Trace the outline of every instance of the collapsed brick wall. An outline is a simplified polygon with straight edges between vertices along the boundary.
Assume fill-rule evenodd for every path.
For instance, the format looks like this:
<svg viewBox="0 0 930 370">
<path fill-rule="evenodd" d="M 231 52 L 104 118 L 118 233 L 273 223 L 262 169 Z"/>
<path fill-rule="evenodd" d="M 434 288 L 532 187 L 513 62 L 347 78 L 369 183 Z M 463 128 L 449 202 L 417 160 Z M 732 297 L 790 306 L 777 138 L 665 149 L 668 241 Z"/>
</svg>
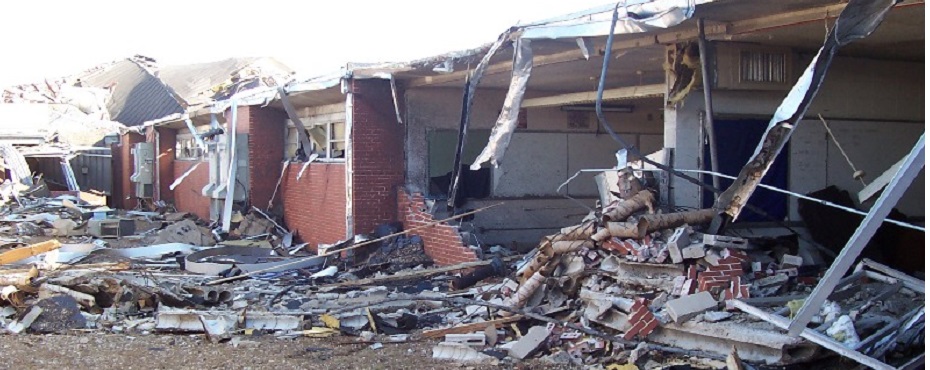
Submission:
<svg viewBox="0 0 930 370">
<path fill-rule="evenodd" d="M 358 234 L 371 233 L 377 225 L 396 220 L 397 200 L 394 189 L 404 183 L 404 126 L 397 122 L 390 83 L 386 80 L 378 79 L 352 80 L 351 85 L 353 94 L 351 139 L 352 143 L 352 196 L 354 233 Z"/>
<path fill-rule="evenodd" d="M 466 246 L 459 233 L 457 227 L 442 223 L 411 233 L 419 236 L 423 239 L 425 251 L 437 265 L 443 266 L 475 261 L 478 259 L 474 251 Z M 397 190 L 398 208 L 398 217 L 403 223 L 405 230 L 426 225 L 432 222 L 436 221 L 428 211 L 423 195 L 419 193 L 408 195 L 402 188 Z"/>
<path fill-rule="evenodd" d="M 290 163 L 286 171 L 277 196 L 283 207 L 285 225 L 302 241 L 309 243 L 308 249 L 315 251 L 320 243 L 333 243 L 346 238 L 346 206 L 345 167 L 344 163 L 311 163 L 303 174 L 300 180 L 296 179 L 304 163 Z M 276 183 L 279 172 L 273 175 Z"/>
<path fill-rule="evenodd" d="M 181 176 L 189 169 L 196 164 L 201 163 L 182 183 L 177 186 L 173 192 L 174 204 L 178 211 L 183 212 L 189 212 L 196 215 L 201 218 L 206 220 L 210 220 L 210 200 L 201 193 L 202 189 L 209 182 L 209 163 L 206 161 L 195 161 L 179 160 L 174 162 L 171 183 L 175 179 Z"/>
<path fill-rule="evenodd" d="M 266 208 L 277 183 L 284 160 L 285 125 L 286 113 L 278 109 L 267 107 L 251 106 L 244 112 L 240 108 L 239 117 L 240 124 L 246 128 L 248 133 L 249 167 L 249 200 L 252 205 L 262 209 Z"/>
<path fill-rule="evenodd" d="M 133 209 L 139 204 L 135 197 L 133 184 L 129 181 L 133 171 L 133 157 L 131 153 L 132 146 L 137 143 L 144 142 L 145 138 L 143 135 L 135 133 L 125 133 L 120 136 L 120 143 L 111 145 L 112 163 L 112 180 L 113 178 L 112 193 L 109 203 L 111 208 Z"/>
</svg>

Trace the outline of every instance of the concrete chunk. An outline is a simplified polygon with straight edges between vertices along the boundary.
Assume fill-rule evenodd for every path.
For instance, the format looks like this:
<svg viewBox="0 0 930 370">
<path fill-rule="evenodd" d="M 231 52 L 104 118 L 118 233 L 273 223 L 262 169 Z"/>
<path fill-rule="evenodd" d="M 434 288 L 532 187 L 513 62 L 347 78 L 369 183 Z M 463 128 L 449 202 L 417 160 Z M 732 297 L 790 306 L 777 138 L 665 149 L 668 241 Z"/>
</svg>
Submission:
<svg viewBox="0 0 930 370">
<path fill-rule="evenodd" d="M 717 302 L 709 292 L 704 291 L 699 293 L 685 296 L 680 298 L 668 301 L 665 306 L 667 311 L 674 322 L 679 323 L 686 321 L 695 316 L 705 311 L 717 306 Z"/>
<path fill-rule="evenodd" d="M 519 359 L 525 359 L 543 343 L 549 335 L 549 330 L 544 326 L 534 326 L 528 330 L 528 332 L 511 347 L 508 350 L 508 354 L 512 357 Z"/>
<path fill-rule="evenodd" d="M 684 226 L 676 229 L 672 235 L 668 240 L 667 244 L 669 255 L 671 258 L 673 263 L 679 263 L 683 262 L 683 256 L 681 250 L 685 248 L 690 244 L 688 228 Z"/>
<path fill-rule="evenodd" d="M 687 247 L 681 250 L 682 258 L 685 259 L 696 259 L 701 258 L 705 256 L 705 248 L 703 244 L 692 244 Z"/>
<path fill-rule="evenodd" d="M 445 342 L 454 343 L 459 343 L 471 346 L 476 346 L 481 347 L 485 346 L 487 337 L 482 331 L 481 333 L 461 334 L 446 334 L 445 338 Z"/>
<path fill-rule="evenodd" d="M 779 273 L 771 276 L 755 280 L 753 283 L 758 287 L 765 287 L 785 284 L 789 279 L 788 275 Z"/>
<path fill-rule="evenodd" d="M 803 259 L 799 256 L 784 254 L 782 258 L 780 266 L 781 269 L 794 268 L 800 267 L 803 263 Z"/>
</svg>

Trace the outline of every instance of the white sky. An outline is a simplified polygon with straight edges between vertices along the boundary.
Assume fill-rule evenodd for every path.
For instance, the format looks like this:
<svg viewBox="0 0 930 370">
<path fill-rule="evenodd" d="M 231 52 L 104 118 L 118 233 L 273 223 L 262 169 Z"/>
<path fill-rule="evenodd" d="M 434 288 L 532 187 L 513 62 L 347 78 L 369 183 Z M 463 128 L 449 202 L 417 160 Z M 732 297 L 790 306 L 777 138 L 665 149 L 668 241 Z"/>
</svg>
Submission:
<svg viewBox="0 0 930 370">
<path fill-rule="evenodd" d="M 0 87 L 73 74 L 102 63 L 139 54 L 154 58 L 162 65 L 204 62 L 232 57 L 268 56 L 277 58 L 301 74 L 315 75 L 335 71 L 347 62 L 405 61 L 478 46 L 495 40 L 502 31 L 518 22 L 528 22 L 582 10 L 610 2 L 603 0 L 496 0 L 452 1 L 396 0 L 263 1 L 165 0 L 147 2 L 99 0 L 75 1 L 56 0 L 52 1 L 21 1 L 5 4 L 0 20 L 5 30 L 0 61 Z"/>
</svg>

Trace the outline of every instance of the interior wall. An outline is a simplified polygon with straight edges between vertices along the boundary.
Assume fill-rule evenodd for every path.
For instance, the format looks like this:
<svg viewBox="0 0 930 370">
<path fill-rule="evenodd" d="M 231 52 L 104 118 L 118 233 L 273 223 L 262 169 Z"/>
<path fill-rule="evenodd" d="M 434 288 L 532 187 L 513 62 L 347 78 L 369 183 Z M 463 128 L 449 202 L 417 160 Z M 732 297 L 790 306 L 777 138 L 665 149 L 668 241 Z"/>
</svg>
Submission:
<svg viewBox="0 0 930 370">
<path fill-rule="evenodd" d="M 499 167 L 492 170 L 491 199 L 467 202 L 465 208 L 476 208 L 485 203 L 505 200 L 505 204 L 486 215 L 476 216 L 473 225 L 483 243 L 536 243 L 541 236 L 553 233 L 556 229 L 578 222 L 589 210 L 555 192 L 559 185 L 581 168 L 609 168 L 616 165 L 615 153 L 619 147 L 599 126 L 594 112 L 574 113 L 577 124 L 569 126 L 569 114 L 558 107 L 526 108 L 526 128 L 518 128 Z M 456 140 L 450 139 L 450 133 L 457 133 L 460 117 L 462 91 L 458 89 L 408 89 L 406 96 L 406 184 L 408 191 L 429 194 L 430 159 L 452 161 L 449 155 L 430 154 L 430 132 L 443 131 L 443 140 L 432 144 L 454 147 Z M 634 106 L 633 113 L 607 113 L 607 119 L 624 139 L 648 153 L 662 148 L 663 123 L 660 99 L 623 102 Z M 480 90 L 475 98 L 470 124 L 470 138 L 486 138 L 502 107 L 505 91 Z M 597 193 L 592 174 L 584 174 L 569 184 L 569 193 L 588 206 L 593 206 Z"/>
<path fill-rule="evenodd" d="M 828 137 L 822 123 L 816 117 L 821 113 L 830 124 L 831 130 L 858 168 L 867 171 L 866 183 L 870 182 L 905 155 L 924 131 L 924 63 L 900 62 L 838 57 L 828 72 L 825 82 L 807 113 L 808 118 L 800 122 L 788 145 L 789 155 L 789 186 L 792 191 L 806 193 L 833 184 L 855 195 L 864 186 L 852 178 L 852 171 L 834 143 Z M 701 131 L 699 115 L 704 108 L 701 91 L 695 90 L 677 107 L 666 109 L 665 135 L 666 145 L 675 148 L 675 167 L 682 169 L 698 169 L 701 164 Z M 770 118 L 788 91 L 765 92 L 715 90 L 713 95 L 715 115 L 752 116 Z M 924 175 L 922 171 L 897 206 L 903 212 L 911 216 L 924 216 Z M 700 193 L 696 186 L 673 179 L 675 205 L 695 207 L 700 204 Z M 789 220 L 799 220 L 796 197 L 789 201 Z M 802 66 L 810 62 L 802 59 Z"/>
</svg>

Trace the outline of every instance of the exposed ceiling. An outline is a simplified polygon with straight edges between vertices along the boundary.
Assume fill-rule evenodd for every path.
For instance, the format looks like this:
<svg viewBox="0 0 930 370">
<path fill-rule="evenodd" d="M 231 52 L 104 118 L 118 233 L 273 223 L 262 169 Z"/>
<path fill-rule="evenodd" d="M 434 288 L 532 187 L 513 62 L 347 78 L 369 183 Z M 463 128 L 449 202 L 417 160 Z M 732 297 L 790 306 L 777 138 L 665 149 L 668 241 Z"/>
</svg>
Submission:
<svg viewBox="0 0 930 370">
<path fill-rule="evenodd" d="M 783 0 L 770 2 L 764 1 L 725 0 L 699 6 L 693 18 L 665 32 L 657 44 L 627 48 L 615 52 L 608 76 L 606 88 L 612 88 L 663 83 L 665 79 L 663 69 L 665 44 L 694 38 L 697 18 L 706 18 L 709 27 L 719 26 L 708 31 L 708 38 L 713 40 L 745 42 L 766 45 L 790 47 L 800 52 L 815 52 L 822 44 L 823 38 L 846 1 L 832 0 Z M 596 90 L 603 58 L 598 54 L 603 52 L 606 37 L 589 39 L 592 57 L 588 60 L 581 59 L 581 52 L 575 40 L 537 40 L 533 44 L 536 65 L 529 83 L 529 90 L 545 93 L 564 93 Z M 921 0 L 909 0 L 891 11 L 883 23 L 873 35 L 846 46 L 840 51 L 840 55 L 870 58 L 923 62 L 924 58 L 924 6 Z M 512 58 L 512 48 L 503 48 L 491 60 L 491 67 L 483 78 L 480 87 L 494 89 L 507 89 L 510 81 L 510 62 Z M 430 86 L 462 88 L 465 76 L 459 72 L 454 79 L 426 69 L 404 72 L 403 77 L 430 76 L 437 79 L 424 84 Z M 455 72 L 473 69 L 483 53 L 459 60 L 454 66 Z M 749 29 L 741 29 L 739 34 L 712 31 L 728 30 L 733 21 L 758 23 Z M 615 45 L 639 38 L 647 40 L 654 36 L 620 35 L 615 40 Z M 563 55 L 553 63 L 553 55 Z"/>
<path fill-rule="evenodd" d="M 884 59 L 923 62 L 925 50 L 924 43 L 925 38 L 924 31 L 924 4 L 893 8 L 875 32 L 864 39 L 856 41 L 840 49 L 839 55 L 879 59 Z M 750 42 L 768 45 L 788 46 L 800 51 L 815 52 L 822 44 L 829 27 L 833 25 L 833 19 L 825 21 L 809 22 L 792 26 L 727 37 L 731 41 Z"/>
<path fill-rule="evenodd" d="M 561 93 L 562 92 L 592 91 L 597 88 L 603 62 L 603 56 L 593 54 L 589 60 L 579 60 L 554 64 L 534 66 L 529 83 L 529 90 Z M 627 50 L 613 54 L 605 87 L 610 88 L 661 83 L 665 80 L 662 67 L 663 63 L 664 47 L 658 45 L 649 47 Z M 490 89 L 508 89 L 511 77 L 510 73 L 487 74 L 481 81 L 479 87 Z M 434 85 L 445 87 L 462 87 L 463 82 L 458 80 Z M 583 54 L 573 42 L 572 46 L 579 57 Z"/>
</svg>

